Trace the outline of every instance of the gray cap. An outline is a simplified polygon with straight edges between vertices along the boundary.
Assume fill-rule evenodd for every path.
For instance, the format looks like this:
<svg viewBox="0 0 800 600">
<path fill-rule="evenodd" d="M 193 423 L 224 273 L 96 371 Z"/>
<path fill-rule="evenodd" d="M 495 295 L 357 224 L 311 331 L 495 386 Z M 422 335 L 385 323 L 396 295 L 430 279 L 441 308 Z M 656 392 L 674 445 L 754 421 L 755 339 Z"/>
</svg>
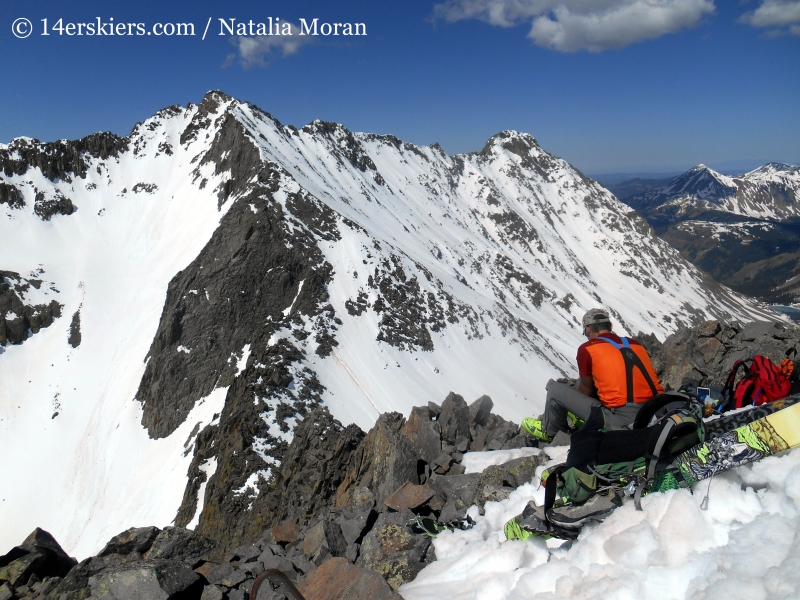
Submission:
<svg viewBox="0 0 800 600">
<path fill-rule="evenodd" d="M 611 322 L 608 313 L 605 309 L 597 308 L 590 310 L 586 312 L 582 319 L 583 327 L 593 324 Z"/>
</svg>

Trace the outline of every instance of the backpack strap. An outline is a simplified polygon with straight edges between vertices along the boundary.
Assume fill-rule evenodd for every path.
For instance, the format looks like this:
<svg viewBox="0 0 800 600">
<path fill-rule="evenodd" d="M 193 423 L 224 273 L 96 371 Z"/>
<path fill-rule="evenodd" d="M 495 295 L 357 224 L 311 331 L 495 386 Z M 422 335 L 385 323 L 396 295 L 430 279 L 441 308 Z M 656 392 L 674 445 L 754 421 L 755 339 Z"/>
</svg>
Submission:
<svg viewBox="0 0 800 600">
<path fill-rule="evenodd" d="M 596 339 L 609 343 L 620 351 L 623 357 L 626 373 L 626 402 L 630 404 L 634 403 L 633 384 L 633 371 L 634 367 L 639 369 L 650 389 L 652 396 L 658 395 L 658 391 L 646 368 L 638 355 L 630 347 L 629 339 L 626 336 L 621 338 L 623 344 L 621 345 L 610 339 L 600 336 Z"/>
<path fill-rule="evenodd" d="M 566 469 L 566 465 L 559 465 L 550 471 L 545 484 L 544 514 L 546 519 L 549 521 L 548 514 L 552 509 L 555 504 L 557 493 L 557 487 L 558 479 Z"/>
<path fill-rule="evenodd" d="M 746 375 L 749 370 L 749 367 L 746 361 L 739 359 L 734 364 L 728 377 L 721 393 L 721 397 L 725 400 L 725 406 L 728 407 L 734 398 L 734 387 L 735 379 L 739 369 L 742 368 Z M 735 407 L 740 409 L 740 406 Z"/>
</svg>

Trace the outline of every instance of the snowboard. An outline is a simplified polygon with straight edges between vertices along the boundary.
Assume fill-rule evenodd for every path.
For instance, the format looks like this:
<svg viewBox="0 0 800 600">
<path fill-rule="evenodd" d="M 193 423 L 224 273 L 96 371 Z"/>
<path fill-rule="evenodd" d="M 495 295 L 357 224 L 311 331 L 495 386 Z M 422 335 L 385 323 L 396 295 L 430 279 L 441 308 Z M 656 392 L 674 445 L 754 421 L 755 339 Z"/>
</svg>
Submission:
<svg viewBox="0 0 800 600">
<path fill-rule="evenodd" d="M 782 409 L 777 406 L 773 407 L 775 412 L 726 432 L 693 447 L 680 454 L 673 463 L 679 470 L 686 484 L 691 485 L 720 473 L 767 457 L 800 445 L 800 403 L 795 403 Z M 790 398 L 757 408 L 775 405 Z"/>
<path fill-rule="evenodd" d="M 732 413 L 725 414 L 719 418 L 704 422 L 705 436 L 706 440 L 711 440 L 719 436 L 732 430 L 755 421 L 800 402 L 800 394 L 796 394 L 780 400 Z"/>
</svg>

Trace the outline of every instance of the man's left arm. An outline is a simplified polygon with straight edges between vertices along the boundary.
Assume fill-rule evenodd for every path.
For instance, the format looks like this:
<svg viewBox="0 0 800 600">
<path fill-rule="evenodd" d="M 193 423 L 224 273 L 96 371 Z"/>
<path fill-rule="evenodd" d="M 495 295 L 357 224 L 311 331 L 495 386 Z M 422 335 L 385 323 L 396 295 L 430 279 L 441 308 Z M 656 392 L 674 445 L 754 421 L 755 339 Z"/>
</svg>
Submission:
<svg viewBox="0 0 800 600">
<path fill-rule="evenodd" d="M 577 390 L 583 394 L 588 396 L 593 397 L 595 393 L 595 387 L 593 379 L 591 376 L 581 376 L 579 379 L 579 384 Z"/>
</svg>

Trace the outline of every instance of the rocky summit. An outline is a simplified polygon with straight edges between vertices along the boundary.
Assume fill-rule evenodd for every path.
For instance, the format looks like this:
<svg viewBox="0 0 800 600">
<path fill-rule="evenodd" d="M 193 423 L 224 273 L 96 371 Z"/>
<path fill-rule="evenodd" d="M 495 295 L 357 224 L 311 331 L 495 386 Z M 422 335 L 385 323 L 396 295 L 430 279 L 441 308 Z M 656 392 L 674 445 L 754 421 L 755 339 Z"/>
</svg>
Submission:
<svg viewBox="0 0 800 600">
<path fill-rule="evenodd" d="M 45 528 L 79 559 L 96 554 L 110 537 L 134 524 L 184 527 L 220 542 L 211 559 L 220 560 L 232 544 L 251 543 L 279 520 L 299 524 L 328 510 L 356 511 L 363 501 L 381 507 L 405 483 L 431 487 L 440 476 L 460 477 L 457 454 L 521 443 L 514 422 L 542 410 L 547 379 L 574 376 L 574 352 L 581 339 L 580 317 L 589 307 L 607 306 L 619 331 L 652 331 L 661 339 L 709 319 L 744 322 L 775 317 L 763 306 L 711 281 L 655 235 L 646 222 L 597 183 L 542 148 L 532 135 L 511 131 L 498 132 L 479 152 L 448 157 L 438 145 L 416 146 L 389 135 L 351 132 L 341 124 L 314 121 L 300 128 L 282 123 L 254 105 L 212 91 L 198 104 L 168 107 L 139 123 L 124 138 L 107 133 L 49 143 L 22 137 L 0 146 L 0 329 L 3 333 L 0 455 L 16 457 L 3 467 L 15 490 L 0 501 L 0 545 L 10 548 L 37 526 Z M 347 542 L 372 548 L 362 559 L 381 571 L 385 553 L 366 535 Z M 493 400 L 474 409 L 456 402 L 435 408 L 453 389 L 471 401 L 486 395 Z M 445 490 L 427 499 L 456 514 Z M 327 525 L 330 550 L 342 549 Z M 408 493 L 418 499 L 429 492 L 414 487 Z M 419 551 L 398 542 L 410 556 Z"/>
</svg>

